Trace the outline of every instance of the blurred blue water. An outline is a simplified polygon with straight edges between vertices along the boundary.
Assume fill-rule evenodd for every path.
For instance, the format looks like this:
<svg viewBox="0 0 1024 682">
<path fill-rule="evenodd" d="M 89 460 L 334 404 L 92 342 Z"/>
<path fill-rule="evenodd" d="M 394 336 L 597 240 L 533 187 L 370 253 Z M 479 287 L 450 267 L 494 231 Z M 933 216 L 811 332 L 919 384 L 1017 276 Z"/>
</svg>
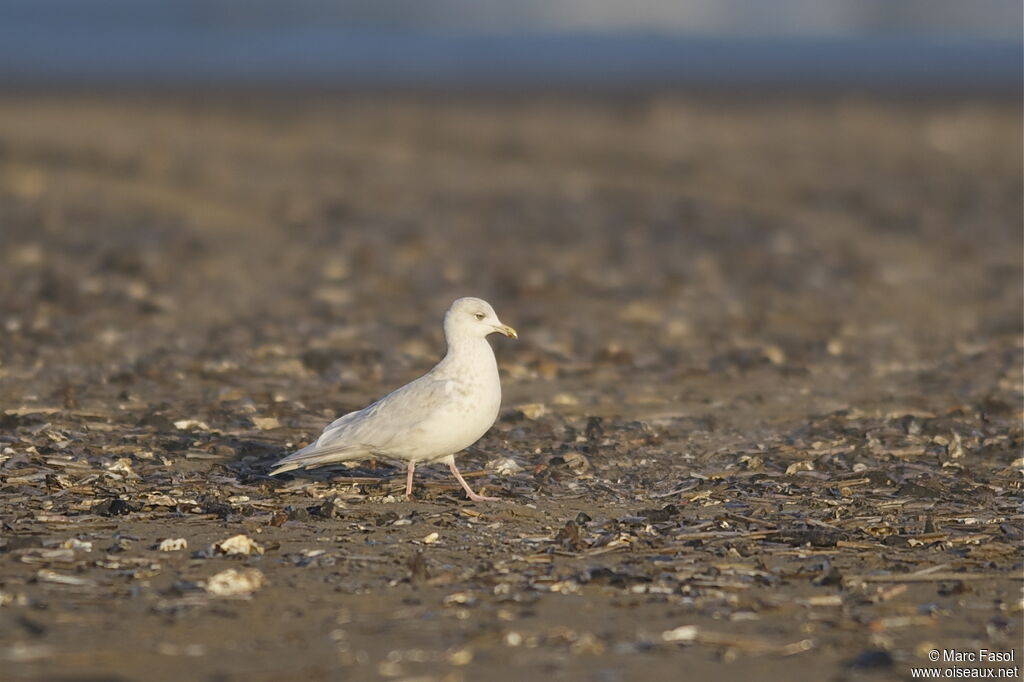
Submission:
<svg viewBox="0 0 1024 682">
<path fill-rule="evenodd" d="M 487 87 L 553 86 L 622 87 L 666 85 L 832 87 L 838 88 L 1020 90 L 1024 53 L 1019 35 L 997 23 L 976 21 L 968 30 L 944 24 L 924 30 L 905 16 L 869 31 L 859 24 L 846 31 L 841 21 L 824 30 L 785 30 L 785 16 L 760 33 L 741 21 L 746 15 L 718 22 L 716 30 L 693 31 L 675 24 L 662 30 L 610 19 L 597 28 L 581 29 L 571 20 L 522 17 L 506 31 L 489 22 L 454 21 L 460 3 L 434 0 L 435 14 L 416 17 L 379 11 L 383 4 L 333 4 L 318 0 L 227 2 L 128 0 L 1 0 L 0 5 L 0 83 L 30 85 L 103 84 L 164 86 L 219 85 L 348 87 L 352 86 Z M 844 0 L 817 0 L 825 5 L 846 6 Z M 731 2 L 742 10 L 742 0 Z"/>
</svg>

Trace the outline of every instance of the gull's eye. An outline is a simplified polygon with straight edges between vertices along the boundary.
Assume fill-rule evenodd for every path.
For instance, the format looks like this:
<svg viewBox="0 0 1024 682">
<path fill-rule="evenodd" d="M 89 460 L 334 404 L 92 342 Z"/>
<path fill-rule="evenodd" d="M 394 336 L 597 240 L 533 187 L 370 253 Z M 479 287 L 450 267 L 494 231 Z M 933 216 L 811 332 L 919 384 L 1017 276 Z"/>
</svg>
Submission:
<svg viewBox="0 0 1024 682">
<path fill-rule="evenodd" d="M 481 320 L 485 319 L 486 315 L 482 312 L 478 312 L 474 314 L 477 320 Z"/>
</svg>

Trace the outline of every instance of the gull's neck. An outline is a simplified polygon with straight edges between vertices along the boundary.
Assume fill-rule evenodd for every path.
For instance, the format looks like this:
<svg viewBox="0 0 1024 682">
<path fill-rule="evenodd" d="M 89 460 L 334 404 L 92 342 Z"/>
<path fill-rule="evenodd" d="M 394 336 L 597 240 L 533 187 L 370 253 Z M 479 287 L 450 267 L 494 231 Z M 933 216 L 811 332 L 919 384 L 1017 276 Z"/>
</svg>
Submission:
<svg viewBox="0 0 1024 682">
<path fill-rule="evenodd" d="M 485 337 L 456 337 L 447 341 L 447 352 L 436 368 L 442 371 L 457 363 L 461 367 L 471 366 L 481 363 L 485 365 L 492 365 L 496 363 L 493 350 Z"/>
</svg>

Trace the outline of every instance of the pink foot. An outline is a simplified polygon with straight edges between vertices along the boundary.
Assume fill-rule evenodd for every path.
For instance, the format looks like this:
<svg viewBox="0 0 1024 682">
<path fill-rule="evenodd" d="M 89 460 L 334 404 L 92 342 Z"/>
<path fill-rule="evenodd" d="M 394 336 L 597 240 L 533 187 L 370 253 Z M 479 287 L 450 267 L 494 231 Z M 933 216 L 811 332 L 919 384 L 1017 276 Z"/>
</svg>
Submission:
<svg viewBox="0 0 1024 682">
<path fill-rule="evenodd" d="M 446 459 L 451 471 L 466 492 L 469 499 L 475 502 L 498 501 L 498 498 L 479 495 L 472 490 L 455 465 L 453 456 L 450 456 Z"/>
<path fill-rule="evenodd" d="M 412 499 L 413 479 L 415 468 L 415 462 L 409 461 L 407 468 L 407 476 L 405 496 Z"/>
</svg>

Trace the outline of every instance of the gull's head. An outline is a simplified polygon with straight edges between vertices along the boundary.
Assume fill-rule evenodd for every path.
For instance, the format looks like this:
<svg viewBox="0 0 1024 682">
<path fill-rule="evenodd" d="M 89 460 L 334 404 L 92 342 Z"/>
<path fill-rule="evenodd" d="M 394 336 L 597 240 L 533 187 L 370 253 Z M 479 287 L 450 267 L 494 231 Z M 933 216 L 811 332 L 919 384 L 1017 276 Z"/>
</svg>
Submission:
<svg viewBox="0 0 1024 682">
<path fill-rule="evenodd" d="M 512 338 L 517 338 L 517 332 L 511 327 L 502 323 L 497 316 L 491 305 L 482 299 L 471 297 L 466 297 L 455 300 L 447 311 L 444 320 L 444 329 L 446 338 L 449 342 L 458 338 L 483 338 L 492 333 L 500 333 Z"/>
</svg>

